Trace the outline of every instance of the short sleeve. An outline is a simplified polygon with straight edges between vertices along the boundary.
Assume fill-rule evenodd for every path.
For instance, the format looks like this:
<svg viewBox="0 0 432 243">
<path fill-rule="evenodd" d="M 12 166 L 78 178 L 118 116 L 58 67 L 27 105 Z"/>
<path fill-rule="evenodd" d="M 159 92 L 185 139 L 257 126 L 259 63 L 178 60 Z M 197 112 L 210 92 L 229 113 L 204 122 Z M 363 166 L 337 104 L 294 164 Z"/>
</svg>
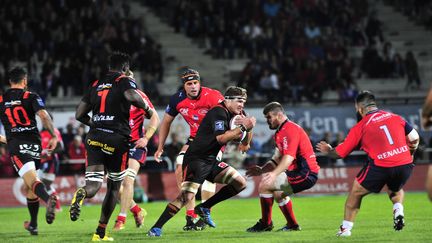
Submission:
<svg viewBox="0 0 432 243">
<path fill-rule="evenodd" d="M 136 90 L 137 88 L 136 81 L 128 77 L 124 77 L 120 79 L 119 83 L 120 89 L 122 93 L 126 91 L 127 90 L 132 89 Z"/>
<path fill-rule="evenodd" d="M 179 94 L 177 92 L 175 95 L 171 96 L 170 101 L 165 110 L 165 112 L 173 117 L 177 116 L 179 112 L 178 112 L 176 107 L 177 107 L 178 102 L 179 98 L 178 99 Z"/>
<path fill-rule="evenodd" d="M 43 101 L 40 96 L 34 93 L 32 93 L 32 107 L 35 113 L 36 112 L 40 110 L 45 109 L 45 105 Z"/>
<path fill-rule="evenodd" d="M 215 107 L 210 114 L 210 123 L 212 127 L 213 131 L 213 134 L 216 136 L 223 134 L 228 130 L 230 129 L 229 127 L 228 116 L 227 112 L 221 107 Z"/>
<path fill-rule="evenodd" d="M 360 142 L 361 138 L 361 127 L 358 125 L 361 123 L 357 123 L 349 132 L 347 136 L 344 141 L 335 148 L 336 153 L 341 157 L 343 158 L 345 157 L 355 149 Z"/>
</svg>

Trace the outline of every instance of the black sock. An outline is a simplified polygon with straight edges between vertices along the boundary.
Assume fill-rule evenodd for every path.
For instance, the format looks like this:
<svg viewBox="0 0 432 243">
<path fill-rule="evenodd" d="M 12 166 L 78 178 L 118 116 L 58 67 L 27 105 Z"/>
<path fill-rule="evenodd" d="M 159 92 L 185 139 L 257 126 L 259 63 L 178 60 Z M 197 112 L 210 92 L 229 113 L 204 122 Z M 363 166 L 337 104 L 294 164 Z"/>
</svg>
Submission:
<svg viewBox="0 0 432 243">
<path fill-rule="evenodd" d="M 33 184 L 32 189 L 33 193 L 37 195 L 40 198 L 46 203 L 48 202 L 49 196 L 49 195 L 46 190 L 45 186 L 42 182 L 38 181 L 37 181 Z"/>
<path fill-rule="evenodd" d="M 152 228 L 162 228 L 164 224 L 168 221 L 176 214 L 177 214 L 180 209 L 173 205 L 174 204 L 169 203 L 166 207 L 166 208 Z"/>
<path fill-rule="evenodd" d="M 233 186 L 231 185 L 227 185 L 223 187 L 218 191 L 218 192 L 203 203 L 200 205 L 205 208 L 210 208 L 222 201 L 232 197 L 236 195 L 244 189 L 238 190 Z"/>
<path fill-rule="evenodd" d="M 106 228 L 107 224 L 104 224 L 99 222 L 99 224 L 96 230 L 96 234 L 98 234 L 101 239 L 104 238 L 106 232 Z"/>
<path fill-rule="evenodd" d="M 30 225 L 33 227 L 37 227 L 37 220 L 39 208 L 39 198 L 31 199 L 27 198 L 27 206 L 29 211 L 30 217 Z"/>
</svg>

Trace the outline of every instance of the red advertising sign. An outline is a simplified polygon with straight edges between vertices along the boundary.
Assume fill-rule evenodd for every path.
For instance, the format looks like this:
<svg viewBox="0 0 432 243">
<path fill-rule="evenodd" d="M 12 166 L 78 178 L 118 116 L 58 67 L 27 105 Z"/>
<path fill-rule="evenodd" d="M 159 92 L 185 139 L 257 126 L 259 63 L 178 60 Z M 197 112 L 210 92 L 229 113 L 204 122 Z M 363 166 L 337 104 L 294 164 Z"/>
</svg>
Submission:
<svg viewBox="0 0 432 243">
<path fill-rule="evenodd" d="M 333 168 L 321 168 L 318 181 L 314 187 L 304 192 L 299 195 L 308 195 L 331 194 L 347 193 L 350 189 L 356 174 L 360 171 L 361 167 L 337 167 Z M 158 173 L 141 174 L 137 177 L 139 184 L 143 186 L 149 198 L 157 200 L 173 200 L 177 195 L 179 190 L 175 180 L 175 176 L 173 172 L 156 172 Z M 23 182 L 21 178 L 0 179 L 0 207 L 9 207 L 22 206 L 26 205 L 26 200 L 25 193 L 23 189 Z M 58 176 L 53 185 L 56 189 L 63 205 L 67 205 L 70 203 L 76 188 L 84 185 L 84 176 Z M 407 191 L 424 191 L 428 165 L 417 165 L 414 169 L 413 173 L 408 183 L 403 187 Z M 236 197 L 244 198 L 253 197 L 258 197 L 258 186 L 260 181 L 260 177 L 247 178 L 247 188 Z M 105 182 L 101 189 L 94 198 L 85 201 L 88 203 L 93 203 L 100 204 L 103 200 L 106 190 Z M 244 171 L 239 171 L 243 174 Z"/>
</svg>

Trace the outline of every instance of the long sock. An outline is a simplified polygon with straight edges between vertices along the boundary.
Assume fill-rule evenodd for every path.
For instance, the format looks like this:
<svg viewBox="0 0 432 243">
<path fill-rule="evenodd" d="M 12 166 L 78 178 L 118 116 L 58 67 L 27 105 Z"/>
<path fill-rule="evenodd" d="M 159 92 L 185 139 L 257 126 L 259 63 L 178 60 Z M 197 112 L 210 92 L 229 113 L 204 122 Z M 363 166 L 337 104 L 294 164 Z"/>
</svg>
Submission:
<svg viewBox="0 0 432 243">
<path fill-rule="evenodd" d="M 292 207 L 292 202 L 289 197 L 285 197 L 283 201 L 279 203 L 279 207 L 284 215 L 287 221 L 287 226 L 290 227 L 298 225 Z"/>
<path fill-rule="evenodd" d="M 98 234 L 101 239 L 104 238 L 106 232 L 106 228 L 107 224 L 104 224 L 99 222 L 99 224 L 96 230 L 96 234 Z"/>
<path fill-rule="evenodd" d="M 37 227 L 37 220 L 39 208 L 39 198 L 31 199 L 27 198 L 27 206 L 29 211 L 30 217 L 30 225 L 34 227 Z"/>
<path fill-rule="evenodd" d="M 197 218 L 198 217 L 197 214 L 195 214 L 193 209 L 189 210 L 186 210 L 186 214 L 187 216 L 191 216 L 193 218 Z"/>
<path fill-rule="evenodd" d="M 350 230 L 354 227 L 353 226 L 354 223 L 350 221 L 343 220 L 342 224 L 342 228 L 349 230 Z"/>
<path fill-rule="evenodd" d="M 166 206 L 166 207 L 164 211 L 159 218 L 152 228 L 162 228 L 165 223 L 170 220 L 173 216 L 177 214 L 180 209 L 174 205 L 170 203 Z"/>
<path fill-rule="evenodd" d="M 124 224 L 126 221 L 126 216 L 124 215 L 119 214 L 117 217 L 117 221 L 122 221 Z"/>
<path fill-rule="evenodd" d="M 38 181 L 37 181 L 33 184 L 32 189 L 33 193 L 37 195 L 40 198 L 46 203 L 48 202 L 49 196 L 49 195 L 46 190 L 45 186 L 42 182 Z"/>
<path fill-rule="evenodd" d="M 137 205 L 139 204 L 135 204 L 134 206 L 130 208 L 130 211 L 135 215 L 139 214 L 140 211 L 141 213 L 141 208 Z"/>
<path fill-rule="evenodd" d="M 272 208 L 274 200 L 273 194 L 262 194 L 258 195 L 260 196 L 261 214 L 262 212 L 261 222 L 267 224 L 265 225 L 270 225 L 272 222 Z"/>
<path fill-rule="evenodd" d="M 238 190 L 232 185 L 229 184 L 221 188 L 218 192 L 203 203 L 201 205 L 206 208 L 210 208 L 222 201 L 232 197 L 236 195 L 244 189 Z"/>
<path fill-rule="evenodd" d="M 393 206 L 393 211 L 395 216 L 404 215 L 404 208 L 402 204 L 400 203 L 395 203 Z"/>
</svg>

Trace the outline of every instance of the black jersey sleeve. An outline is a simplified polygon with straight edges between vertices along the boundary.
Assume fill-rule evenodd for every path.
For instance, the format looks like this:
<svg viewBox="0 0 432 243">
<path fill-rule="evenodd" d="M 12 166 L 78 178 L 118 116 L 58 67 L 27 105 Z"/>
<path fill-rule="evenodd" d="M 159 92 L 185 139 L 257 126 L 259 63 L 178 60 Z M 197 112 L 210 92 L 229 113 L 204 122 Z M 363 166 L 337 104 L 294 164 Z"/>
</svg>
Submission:
<svg viewBox="0 0 432 243">
<path fill-rule="evenodd" d="M 137 88 L 136 81 L 128 77 L 124 77 L 119 80 L 120 93 L 121 91 L 122 93 L 127 90 L 132 89 L 136 90 Z"/>
<path fill-rule="evenodd" d="M 229 124 L 227 111 L 224 108 L 220 107 L 216 107 L 211 110 L 213 110 L 210 114 L 210 123 L 213 129 L 213 132 L 215 136 L 217 136 L 225 133 L 225 131 L 229 130 Z"/>
<path fill-rule="evenodd" d="M 94 83 L 88 86 L 88 87 L 84 92 L 83 98 L 81 100 L 85 103 L 89 104 L 92 102 L 90 101 L 91 95 L 91 91 L 93 87 L 97 84 L 97 81 L 94 82 Z"/>
<path fill-rule="evenodd" d="M 31 96 L 32 100 L 30 101 L 32 102 L 31 104 L 33 109 L 35 113 L 42 109 L 45 109 L 45 105 L 43 101 L 39 95 L 34 93 L 32 93 Z"/>
</svg>

